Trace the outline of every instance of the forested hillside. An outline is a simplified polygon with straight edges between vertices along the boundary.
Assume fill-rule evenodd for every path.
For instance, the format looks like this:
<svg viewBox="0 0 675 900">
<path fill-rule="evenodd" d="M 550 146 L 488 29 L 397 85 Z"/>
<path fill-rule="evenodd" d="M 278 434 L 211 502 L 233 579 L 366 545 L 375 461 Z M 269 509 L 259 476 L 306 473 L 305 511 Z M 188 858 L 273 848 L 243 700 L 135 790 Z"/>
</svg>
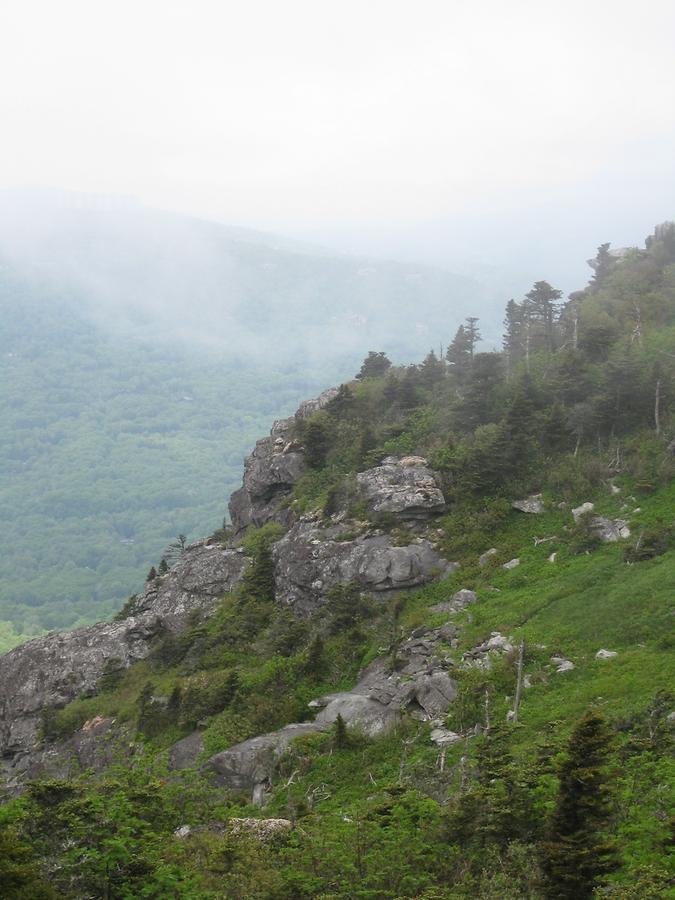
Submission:
<svg viewBox="0 0 675 900">
<path fill-rule="evenodd" d="M 169 602 L 202 553 L 240 566 L 237 586 L 189 613 L 177 603 L 163 622 L 129 664 L 112 656 L 91 689 L 44 707 L 31 769 L 16 751 L 9 787 L 26 791 L 0 809 L 0 872 L 14 897 L 133 897 L 410 900 L 618 898 L 638 900 L 675 896 L 673 825 L 675 677 L 672 583 L 675 576 L 675 225 L 666 223 L 641 248 L 617 253 L 600 246 L 589 286 L 567 299 L 543 280 L 507 306 L 503 352 L 479 352 L 480 320 L 471 316 L 457 331 L 443 359 L 431 352 L 419 366 L 393 366 L 383 350 L 369 353 L 355 378 L 276 429 L 249 463 L 233 514 L 237 535 L 221 528 L 170 566 L 157 559 L 148 584 L 117 617 L 137 649 L 143 616 Z M 30 644 L 5 657 L 6 669 L 31 661 Z M 415 568 L 423 553 L 433 568 Z M 36 708 L 26 704 L 22 724 Z"/>
<path fill-rule="evenodd" d="M 181 533 L 193 539 L 221 525 L 229 493 L 237 486 L 244 454 L 273 421 L 353 368 L 380 329 L 398 353 L 408 358 L 441 330 L 439 323 L 461 317 L 479 291 L 470 281 L 429 269 L 340 258 L 261 235 L 140 209 L 108 213 L 38 207 L 0 210 L 0 520 L 5 542 L 0 568 L 0 649 L 45 629 L 62 628 L 110 616 L 139 583 L 149 565 Z"/>
</svg>

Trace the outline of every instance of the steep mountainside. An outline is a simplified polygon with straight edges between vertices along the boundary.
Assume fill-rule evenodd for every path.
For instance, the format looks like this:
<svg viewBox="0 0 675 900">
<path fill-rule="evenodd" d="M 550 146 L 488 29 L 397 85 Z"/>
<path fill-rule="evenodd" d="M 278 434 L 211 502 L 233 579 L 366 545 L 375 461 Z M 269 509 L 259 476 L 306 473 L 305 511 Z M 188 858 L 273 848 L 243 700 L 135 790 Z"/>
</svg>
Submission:
<svg viewBox="0 0 675 900">
<path fill-rule="evenodd" d="M 114 621 L 29 642 L 0 658 L 0 740 L 8 803 L 0 810 L 0 878 L 14 878 L 11 896 L 174 896 L 192 898 L 498 898 L 670 897 L 675 888 L 672 830 L 675 719 L 672 581 L 675 574 L 675 396 L 675 226 L 666 224 L 641 249 L 617 255 L 601 247 L 590 286 L 564 302 L 550 285 L 540 281 L 522 302 L 508 304 L 504 354 L 476 352 L 477 321 L 470 319 L 459 330 L 443 362 L 430 353 L 421 366 L 395 368 L 382 353 L 369 353 L 357 378 L 304 404 L 255 445 L 230 506 L 232 526 L 186 548 L 171 567 L 163 561 Z"/>
<path fill-rule="evenodd" d="M 428 268 L 337 257 L 262 235 L 141 209 L 97 210 L 2 204 L 0 210 L 0 516 L 6 545 L 0 564 L 0 649 L 48 629 L 90 622 L 115 612 L 147 571 L 147 560 L 158 556 L 181 533 L 194 539 L 222 522 L 224 501 L 238 482 L 242 458 L 257 435 L 266 430 L 275 416 L 292 412 L 301 400 L 355 368 L 377 333 L 405 358 L 425 349 L 449 318 L 460 319 L 479 299 L 479 288 L 467 280 Z"/>
</svg>

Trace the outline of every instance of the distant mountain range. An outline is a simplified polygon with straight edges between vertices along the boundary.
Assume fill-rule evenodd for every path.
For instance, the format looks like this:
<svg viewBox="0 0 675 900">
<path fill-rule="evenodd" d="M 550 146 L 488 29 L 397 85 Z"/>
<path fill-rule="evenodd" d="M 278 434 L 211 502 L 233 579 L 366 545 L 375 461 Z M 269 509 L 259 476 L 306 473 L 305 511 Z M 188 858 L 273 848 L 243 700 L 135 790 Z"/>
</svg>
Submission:
<svg viewBox="0 0 675 900">
<path fill-rule="evenodd" d="M 254 438 L 309 395 L 352 376 L 368 349 L 386 350 L 395 362 L 418 360 L 442 334 L 448 342 L 465 314 L 485 309 L 484 335 L 498 334 L 498 314 L 492 314 L 478 284 L 440 269 L 333 255 L 324 250 L 267 235 L 121 204 L 8 194 L 0 195 L 0 524 L 4 537 L 0 578 L 0 648 L 45 628 L 64 627 L 109 615 L 138 584 L 149 564 L 179 532 L 195 538 L 219 526 L 228 495 L 240 478 L 242 458 Z"/>
</svg>

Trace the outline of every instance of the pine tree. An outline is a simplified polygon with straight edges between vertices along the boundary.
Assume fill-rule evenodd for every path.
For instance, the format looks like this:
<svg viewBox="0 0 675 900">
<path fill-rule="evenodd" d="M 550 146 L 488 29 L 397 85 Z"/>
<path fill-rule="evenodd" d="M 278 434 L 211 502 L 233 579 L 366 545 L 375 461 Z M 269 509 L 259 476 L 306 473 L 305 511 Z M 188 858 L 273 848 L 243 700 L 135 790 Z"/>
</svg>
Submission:
<svg viewBox="0 0 675 900">
<path fill-rule="evenodd" d="M 499 353 L 476 353 L 462 401 L 457 408 L 461 427 L 468 430 L 472 430 L 494 419 L 496 407 L 496 390 L 502 382 L 502 359 Z"/>
<path fill-rule="evenodd" d="M 425 388 L 431 389 L 443 379 L 444 373 L 444 364 L 438 358 L 432 348 L 423 361 L 420 368 L 420 380 Z"/>
<path fill-rule="evenodd" d="M 583 900 L 591 897 L 599 879 L 617 868 L 616 848 L 606 834 L 610 818 L 609 796 L 610 786 L 607 774 L 607 765 L 611 748 L 611 734 L 606 721 L 600 713 L 592 710 L 584 715 L 572 733 L 567 750 L 567 755 L 559 770 L 559 786 L 556 804 L 550 824 L 548 838 L 541 846 L 542 866 L 546 875 L 546 897 L 557 900 Z"/>
<path fill-rule="evenodd" d="M 594 272 L 591 282 L 592 289 L 597 290 L 616 265 L 616 259 L 609 251 L 610 243 L 604 243 L 598 247 L 596 258 L 587 262 Z"/>
<path fill-rule="evenodd" d="M 391 366 L 391 362 L 387 357 L 385 351 L 369 351 L 368 355 L 363 362 L 360 371 L 355 377 L 358 381 L 367 378 L 372 378 L 381 377 Z"/>
<path fill-rule="evenodd" d="M 168 564 L 165 558 L 162 558 L 159 565 L 158 570 L 158 574 L 161 575 L 167 574 L 169 570 Z"/>
<path fill-rule="evenodd" d="M 312 640 L 307 651 L 307 658 L 305 668 L 307 672 L 315 676 L 320 676 L 324 670 L 326 663 L 324 654 L 325 650 L 324 642 L 320 634 L 316 634 Z"/>
<path fill-rule="evenodd" d="M 152 566 L 148 573 L 146 577 L 146 582 L 149 583 L 153 581 L 157 578 L 157 572 L 154 566 Z"/>
<path fill-rule="evenodd" d="M 482 336 L 478 327 L 478 317 L 467 317 L 465 321 L 464 331 L 466 336 L 469 351 L 470 359 L 473 360 L 476 345 Z"/>
<path fill-rule="evenodd" d="M 386 408 L 388 408 L 398 401 L 399 391 L 399 379 L 391 372 L 387 374 L 383 390 L 383 401 Z"/>
<path fill-rule="evenodd" d="M 512 374 L 516 362 L 524 356 L 525 348 L 525 340 L 523 308 L 512 298 L 507 304 L 504 322 L 503 348 L 506 361 L 507 378 Z"/>
<path fill-rule="evenodd" d="M 468 375 L 473 357 L 473 351 L 470 339 L 466 332 L 465 325 L 460 325 L 455 335 L 446 352 L 446 359 L 449 365 L 451 373 L 454 375 L 459 383 L 463 383 Z"/>
<path fill-rule="evenodd" d="M 350 743 L 349 735 L 345 721 L 340 713 L 338 715 L 334 724 L 334 744 L 336 749 L 344 749 L 348 747 Z"/>
<path fill-rule="evenodd" d="M 345 384 L 341 384 L 336 395 L 326 406 L 326 412 L 331 415 L 339 419 L 346 418 L 354 411 L 356 400 L 353 392 L 349 386 Z"/>
<path fill-rule="evenodd" d="M 317 469 L 323 468 L 326 462 L 327 455 L 330 448 L 330 439 L 327 421 L 321 416 L 314 416 L 306 422 L 303 433 L 302 440 L 307 464 L 312 468 Z"/>
<path fill-rule="evenodd" d="M 545 349 L 552 353 L 554 346 L 554 327 L 558 310 L 557 304 L 562 296 L 562 291 L 553 288 L 547 281 L 540 281 L 535 283 L 532 289 L 525 297 L 525 311 L 531 331 L 530 340 L 533 341 L 532 350 Z"/>
</svg>

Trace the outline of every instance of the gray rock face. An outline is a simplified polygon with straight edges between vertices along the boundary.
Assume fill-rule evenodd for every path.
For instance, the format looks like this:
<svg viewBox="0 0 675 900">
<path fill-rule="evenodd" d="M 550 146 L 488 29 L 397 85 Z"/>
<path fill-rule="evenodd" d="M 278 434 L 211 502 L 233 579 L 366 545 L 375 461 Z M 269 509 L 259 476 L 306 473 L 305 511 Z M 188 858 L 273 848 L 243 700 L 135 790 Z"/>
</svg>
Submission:
<svg viewBox="0 0 675 900">
<path fill-rule="evenodd" d="M 372 534 L 345 541 L 338 540 L 349 523 L 323 528 L 313 521 L 301 520 L 274 546 L 273 553 L 277 602 L 292 609 L 297 615 L 306 616 L 323 603 L 330 588 L 337 584 L 357 583 L 363 591 L 379 593 L 417 587 L 444 574 L 449 564 L 437 554 L 428 541 L 421 540 L 402 547 L 394 546 L 389 536 L 382 534 Z"/>
<path fill-rule="evenodd" d="M 169 573 L 146 584 L 143 594 L 139 596 L 132 610 L 134 615 L 151 615 L 160 619 L 163 625 L 174 630 L 181 630 L 193 609 L 205 614 L 211 613 L 222 595 L 233 590 L 241 580 L 250 562 L 240 550 L 224 549 L 219 544 L 212 544 L 207 541 L 200 541 L 189 546 Z"/>
<path fill-rule="evenodd" d="M 542 514 L 545 510 L 544 504 L 541 498 L 541 494 L 531 495 L 522 500 L 516 500 L 511 503 L 513 509 L 529 514 Z"/>
<path fill-rule="evenodd" d="M 132 614 L 124 620 L 98 624 L 62 633 L 54 633 L 21 645 L 0 658 L 0 754 L 5 770 L 10 777 L 32 765 L 32 760 L 40 758 L 41 750 L 38 746 L 38 728 L 42 711 L 51 707 L 61 708 L 76 697 L 93 691 L 109 659 L 117 658 L 121 669 L 147 656 L 152 638 L 163 628 L 178 630 L 183 627 L 191 611 L 198 609 L 208 615 L 213 611 L 220 596 L 229 591 L 240 581 L 249 563 L 240 552 L 201 542 L 187 548 L 178 564 L 167 574 L 148 584 L 133 605 Z"/>
<path fill-rule="evenodd" d="M 405 713 L 423 721 L 435 722 L 447 712 L 457 695 L 457 684 L 447 673 L 453 662 L 443 653 L 442 644 L 448 639 L 447 626 L 435 629 L 420 628 L 397 648 L 398 667 L 391 672 L 388 658 L 382 657 L 375 660 L 361 672 L 357 684 L 352 690 L 327 695 L 312 701 L 309 708 L 319 710 L 314 722 L 289 725 L 276 732 L 252 738 L 213 756 L 206 765 L 214 772 L 217 783 L 225 787 L 250 793 L 253 801 L 262 805 L 271 786 L 277 762 L 295 737 L 328 730 L 340 714 L 349 727 L 358 727 L 371 736 L 381 735 L 396 726 Z"/>
<path fill-rule="evenodd" d="M 291 525 L 292 517 L 284 502 L 306 469 L 303 447 L 292 439 L 292 432 L 295 424 L 320 410 L 338 394 L 338 388 L 330 388 L 316 398 L 302 403 L 293 417 L 275 422 L 269 436 L 258 441 L 254 449 L 244 462 L 243 486 L 232 494 L 229 504 L 230 517 L 236 533 L 241 533 L 251 525 L 258 527 L 273 520 L 285 526 Z"/>
<path fill-rule="evenodd" d="M 434 472 L 428 468 L 426 460 L 420 457 L 387 457 L 380 466 L 358 473 L 356 477 L 360 495 L 376 513 L 393 513 L 405 519 L 427 519 L 432 515 L 442 513 L 445 508 L 445 500 Z"/>
<path fill-rule="evenodd" d="M 168 759 L 169 768 L 173 770 L 180 770 L 194 766 L 199 756 L 204 750 L 204 745 L 202 736 L 200 732 L 195 731 L 173 744 L 169 750 Z"/>
<path fill-rule="evenodd" d="M 631 533 L 626 520 L 620 519 L 611 520 L 604 517 L 596 516 L 591 519 L 590 525 L 592 529 L 603 543 L 613 542 L 630 537 Z"/>
<path fill-rule="evenodd" d="M 210 758 L 208 765 L 214 774 L 216 783 L 230 789 L 251 792 L 254 802 L 262 805 L 266 791 L 269 786 L 276 763 L 288 748 L 292 740 L 302 735 L 322 731 L 322 726 L 312 723 L 291 724 L 275 732 L 258 736 L 238 744 Z"/>
</svg>

